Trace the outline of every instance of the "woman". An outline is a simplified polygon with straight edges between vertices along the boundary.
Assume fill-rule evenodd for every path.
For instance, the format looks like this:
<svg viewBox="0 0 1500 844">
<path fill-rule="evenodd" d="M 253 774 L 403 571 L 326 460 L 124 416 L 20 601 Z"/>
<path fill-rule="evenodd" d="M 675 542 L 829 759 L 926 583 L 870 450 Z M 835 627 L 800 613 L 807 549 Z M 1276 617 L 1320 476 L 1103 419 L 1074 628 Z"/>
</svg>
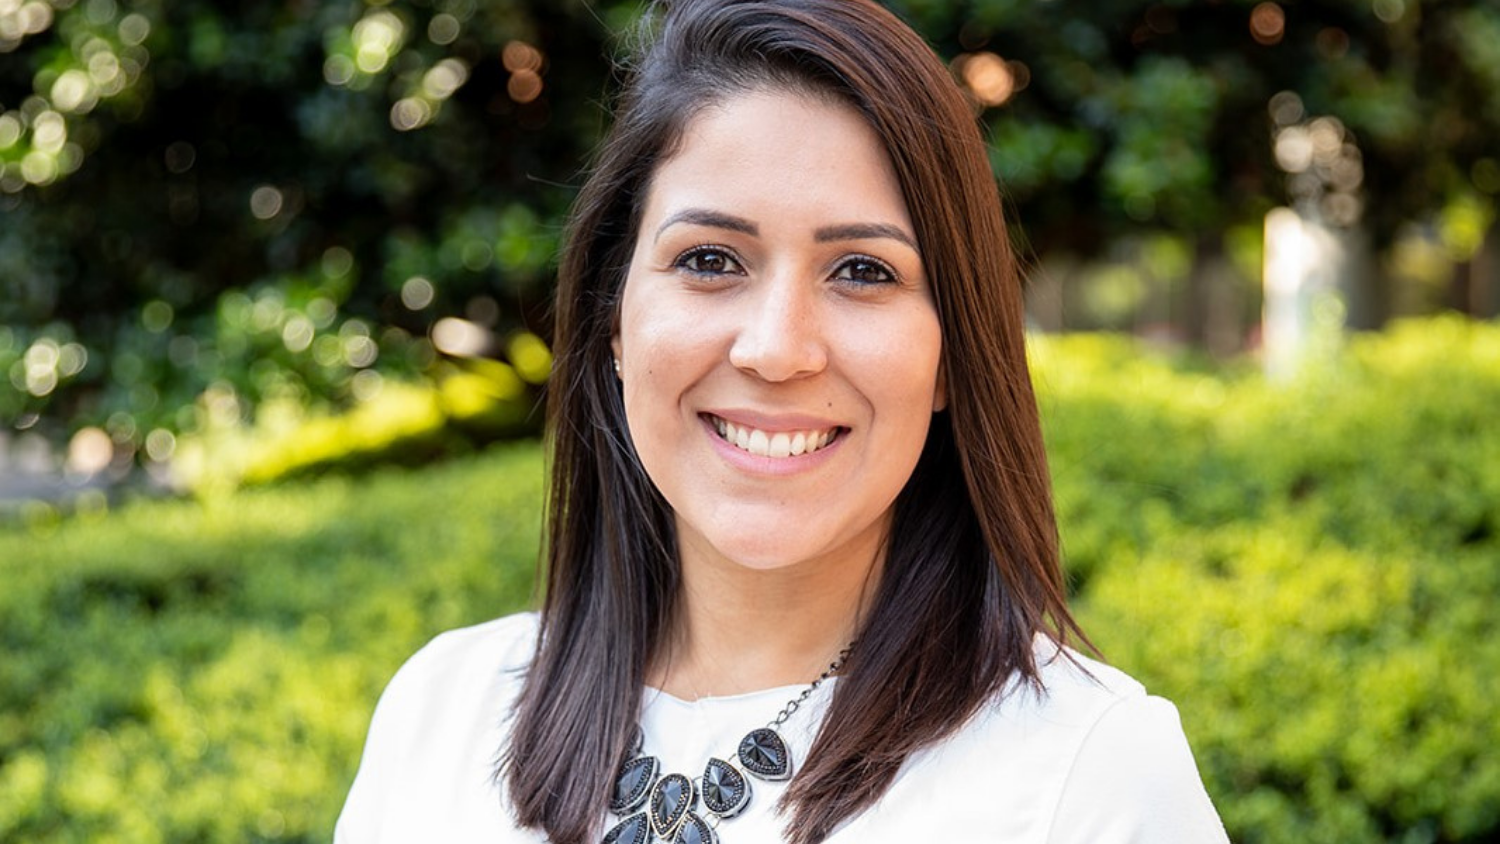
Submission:
<svg viewBox="0 0 1500 844">
<path fill-rule="evenodd" d="M 1026 367 L 1021 293 L 992 176 L 970 105 L 934 53 L 895 17 L 867 0 L 683 1 L 664 4 L 656 37 L 634 68 L 596 165 L 577 202 L 561 267 L 550 413 L 551 482 L 543 610 L 440 636 L 402 669 L 381 699 L 337 841 L 702 842 L 1192 842 L 1225 840 L 1172 708 L 1124 675 L 1064 647 L 1082 634 L 1067 610 L 1040 428 Z"/>
</svg>

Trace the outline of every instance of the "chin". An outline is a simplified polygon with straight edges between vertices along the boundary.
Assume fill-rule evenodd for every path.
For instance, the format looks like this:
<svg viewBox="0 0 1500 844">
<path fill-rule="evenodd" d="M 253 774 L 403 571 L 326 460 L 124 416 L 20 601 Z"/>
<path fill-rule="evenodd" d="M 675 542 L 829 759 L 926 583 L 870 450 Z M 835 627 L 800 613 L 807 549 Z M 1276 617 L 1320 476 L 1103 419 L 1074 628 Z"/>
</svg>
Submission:
<svg viewBox="0 0 1500 844">
<path fill-rule="evenodd" d="M 762 571 L 772 571 L 792 567 L 815 556 L 804 549 L 788 547 L 783 543 L 766 543 L 763 536 L 741 542 L 732 542 L 716 545 L 716 550 L 728 561 L 747 569 Z"/>
</svg>

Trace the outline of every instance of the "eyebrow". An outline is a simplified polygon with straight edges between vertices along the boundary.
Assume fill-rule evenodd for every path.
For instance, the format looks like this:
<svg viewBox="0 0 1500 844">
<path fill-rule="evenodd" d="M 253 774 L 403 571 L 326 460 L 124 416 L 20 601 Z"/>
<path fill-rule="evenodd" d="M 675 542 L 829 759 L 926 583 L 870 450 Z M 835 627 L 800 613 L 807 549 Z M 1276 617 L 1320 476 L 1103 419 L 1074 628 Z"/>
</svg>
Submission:
<svg viewBox="0 0 1500 844">
<path fill-rule="evenodd" d="M 882 223 L 848 223 L 822 227 L 815 230 L 813 239 L 820 243 L 847 240 L 872 239 L 891 239 L 903 244 L 915 251 L 920 251 L 913 237 L 898 226 Z M 729 214 L 700 208 L 689 208 L 672 214 L 657 228 L 656 239 L 670 226 L 684 223 L 724 229 L 758 237 L 759 227 L 749 220 Z"/>
<path fill-rule="evenodd" d="M 879 223 L 850 223 L 819 228 L 814 233 L 815 241 L 822 242 L 863 239 L 878 239 L 883 238 L 895 240 L 909 247 L 914 251 L 920 252 L 913 238 L 902 229 L 894 225 Z"/>
<path fill-rule="evenodd" d="M 656 240 L 670 226 L 681 223 L 687 223 L 734 231 L 753 236 L 759 236 L 759 229 L 755 224 L 743 218 L 705 209 L 689 208 L 671 215 L 657 228 Z"/>
</svg>

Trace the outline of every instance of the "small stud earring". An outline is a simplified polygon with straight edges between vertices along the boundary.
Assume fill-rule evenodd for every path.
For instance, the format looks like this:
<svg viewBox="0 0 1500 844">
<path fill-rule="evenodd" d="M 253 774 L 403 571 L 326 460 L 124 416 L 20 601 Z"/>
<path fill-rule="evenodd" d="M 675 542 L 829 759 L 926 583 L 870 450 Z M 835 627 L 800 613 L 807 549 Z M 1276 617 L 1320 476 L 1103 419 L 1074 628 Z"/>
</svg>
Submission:
<svg viewBox="0 0 1500 844">
<path fill-rule="evenodd" d="M 617 376 L 621 374 L 621 361 L 617 358 L 613 358 L 613 367 L 614 371 Z"/>
</svg>

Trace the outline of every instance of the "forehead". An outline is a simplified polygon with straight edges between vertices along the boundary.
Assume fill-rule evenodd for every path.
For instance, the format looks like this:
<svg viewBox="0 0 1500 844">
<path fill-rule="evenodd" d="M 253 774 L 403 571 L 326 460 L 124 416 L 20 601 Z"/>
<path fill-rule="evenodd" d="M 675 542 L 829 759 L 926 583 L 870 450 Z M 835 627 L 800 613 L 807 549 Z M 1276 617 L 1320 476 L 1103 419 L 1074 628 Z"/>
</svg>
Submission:
<svg viewBox="0 0 1500 844">
<path fill-rule="evenodd" d="M 672 154 L 660 163 L 650 182 L 644 218 L 659 217 L 682 205 L 735 206 L 774 215 L 781 211 L 837 211 L 862 217 L 873 214 L 910 227 L 907 211 L 891 161 L 879 136 L 859 111 L 833 96 L 785 89 L 760 89 L 731 95 L 699 111 L 687 122 Z"/>
</svg>

